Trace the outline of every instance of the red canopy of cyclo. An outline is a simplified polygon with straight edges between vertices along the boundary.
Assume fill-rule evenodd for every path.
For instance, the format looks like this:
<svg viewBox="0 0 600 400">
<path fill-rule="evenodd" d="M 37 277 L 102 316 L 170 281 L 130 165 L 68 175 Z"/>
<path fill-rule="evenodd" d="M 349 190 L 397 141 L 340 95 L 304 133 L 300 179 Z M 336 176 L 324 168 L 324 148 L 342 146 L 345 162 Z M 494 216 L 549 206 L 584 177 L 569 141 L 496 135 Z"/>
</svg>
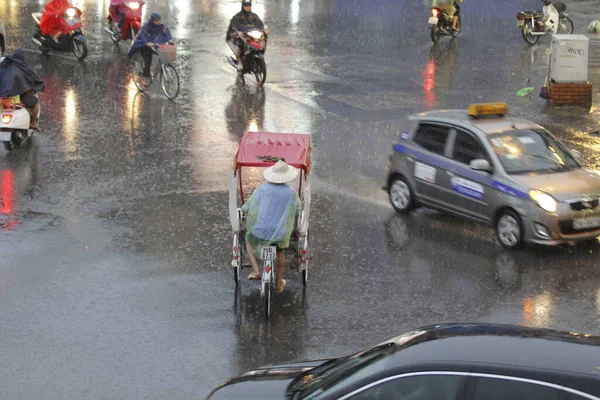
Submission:
<svg viewBox="0 0 600 400">
<path fill-rule="evenodd" d="M 283 158 L 287 164 L 304 170 L 307 175 L 311 170 L 310 146 L 310 135 L 306 134 L 272 133 L 268 132 L 245 132 L 236 156 L 234 169 L 236 170 L 240 167 L 268 167 L 274 164 L 279 158 Z"/>
</svg>

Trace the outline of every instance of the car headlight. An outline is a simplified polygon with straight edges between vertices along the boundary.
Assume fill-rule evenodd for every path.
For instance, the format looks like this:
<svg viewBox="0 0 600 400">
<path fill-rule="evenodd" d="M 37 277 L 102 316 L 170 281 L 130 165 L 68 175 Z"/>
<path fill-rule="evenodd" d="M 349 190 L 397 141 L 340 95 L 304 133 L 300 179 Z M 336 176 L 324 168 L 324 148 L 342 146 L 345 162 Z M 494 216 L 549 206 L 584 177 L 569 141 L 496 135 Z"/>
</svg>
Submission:
<svg viewBox="0 0 600 400">
<path fill-rule="evenodd" d="M 258 31 L 252 31 L 248 33 L 249 36 L 257 40 L 262 38 L 262 32 Z"/>
<path fill-rule="evenodd" d="M 137 2 L 130 2 L 128 5 L 130 9 L 134 10 L 138 10 L 140 8 L 140 4 Z"/>
<path fill-rule="evenodd" d="M 557 208 L 557 203 L 555 199 L 550 195 L 544 192 L 537 190 L 531 190 L 529 193 L 530 198 L 540 207 L 544 210 L 551 213 L 556 212 Z"/>
<path fill-rule="evenodd" d="M 66 12 L 66 14 L 69 18 L 73 18 L 77 13 L 76 9 L 74 8 L 68 8 Z"/>
</svg>

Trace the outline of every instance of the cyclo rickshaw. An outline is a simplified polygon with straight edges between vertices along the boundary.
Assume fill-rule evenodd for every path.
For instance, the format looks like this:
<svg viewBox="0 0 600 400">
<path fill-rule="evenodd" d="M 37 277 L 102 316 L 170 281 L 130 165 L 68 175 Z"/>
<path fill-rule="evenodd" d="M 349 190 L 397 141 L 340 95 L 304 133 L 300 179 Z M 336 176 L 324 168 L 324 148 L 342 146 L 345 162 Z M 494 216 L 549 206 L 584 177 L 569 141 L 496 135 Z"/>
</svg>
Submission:
<svg viewBox="0 0 600 400">
<path fill-rule="evenodd" d="M 246 233 L 246 217 L 241 208 L 255 187 L 249 188 L 244 186 L 242 171 L 251 170 L 249 176 L 255 185 L 259 183 L 257 177 L 256 171 L 251 169 L 270 167 L 280 160 L 284 160 L 287 164 L 299 168 L 298 185 L 298 193 L 301 203 L 301 209 L 296 220 L 289 247 L 285 249 L 286 263 L 291 269 L 296 270 L 301 274 L 303 284 L 306 288 L 308 277 L 309 241 L 310 185 L 309 175 L 311 170 L 311 158 L 310 135 L 304 134 L 292 134 L 261 132 L 245 132 L 229 173 L 229 213 L 233 233 L 232 260 L 231 264 L 233 268 L 235 283 L 238 285 L 242 268 L 251 267 L 251 261 L 247 254 L 245 239 Z M 261 249 L 260 260 L 262 269 L 260 296 L 265 299 L 265 317 L 269 318 L 271 306 L 271 295 L 277 281 L 275 276 L 276 270 L 275 266 L 276 246 L 266 246 Z"/>
</svg>

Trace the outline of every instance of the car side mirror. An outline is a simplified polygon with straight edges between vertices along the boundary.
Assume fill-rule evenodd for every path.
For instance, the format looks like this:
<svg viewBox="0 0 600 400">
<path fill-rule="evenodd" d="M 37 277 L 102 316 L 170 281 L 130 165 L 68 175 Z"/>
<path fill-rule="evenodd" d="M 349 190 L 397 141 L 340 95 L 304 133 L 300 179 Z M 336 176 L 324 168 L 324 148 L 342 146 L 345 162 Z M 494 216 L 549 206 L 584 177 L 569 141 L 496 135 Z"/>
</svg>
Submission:
<svg viewBox="0 0 600 400">
<path fill-rule="evenodd" d="M 583 162 L 583 157 L 581 153 L 579 151 L 575 150 L 572 149 L 571 151 L 574 156 L 578 162 Z"/>
<path fill-rule="evenodd" d="M 490 164 L 487 160 L 483 159 L 475 159 L 470 162 L 470 168 L 474 170 L 488 172 L 488 173 L 492 172 L 492 168 Z"/>
</svg>

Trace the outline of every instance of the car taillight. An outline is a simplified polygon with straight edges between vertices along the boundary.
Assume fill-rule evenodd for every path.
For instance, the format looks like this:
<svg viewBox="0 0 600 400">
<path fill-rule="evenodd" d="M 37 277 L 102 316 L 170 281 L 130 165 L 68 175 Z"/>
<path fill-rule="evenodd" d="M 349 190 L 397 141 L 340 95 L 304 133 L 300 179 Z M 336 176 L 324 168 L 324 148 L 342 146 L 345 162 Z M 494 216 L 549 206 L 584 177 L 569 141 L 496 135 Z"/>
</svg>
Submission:
<svg viewBox="0 0 600 400">
<path fill-rule="evenodd" d="M 440 12 L 436 9 L 432 9 L 432 16 L 434 17 L 438 17 L 438 14 Z"/>
<path fill-rule="evenodd" d="M 2 123 L 6 124 L 10 123 L 12 119 L 12 115 L 6 114 L 2 116 Z"/>
</svg>

